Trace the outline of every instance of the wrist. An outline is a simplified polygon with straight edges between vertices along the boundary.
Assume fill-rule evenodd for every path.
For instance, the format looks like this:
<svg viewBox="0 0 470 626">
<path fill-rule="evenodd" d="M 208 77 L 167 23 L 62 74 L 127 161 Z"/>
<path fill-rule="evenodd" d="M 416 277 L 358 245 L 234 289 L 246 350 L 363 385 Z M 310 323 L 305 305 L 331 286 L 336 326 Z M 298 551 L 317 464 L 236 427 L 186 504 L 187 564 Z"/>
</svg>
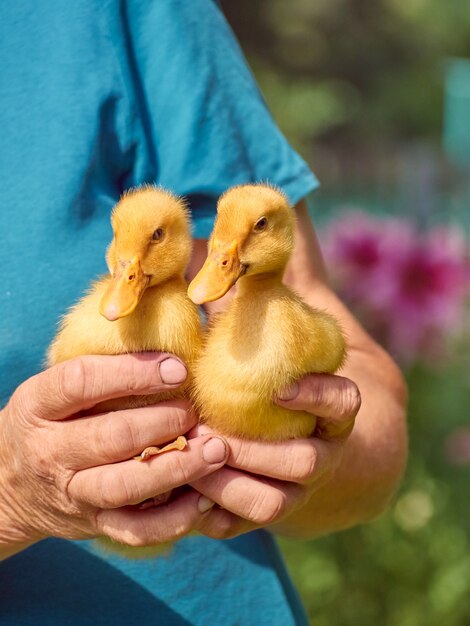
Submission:
<svg viewBox="0 0 470 626">
<path fill-rule="evenodd" d="M 38 541 L 24 542 L 4 543 L 1 537 L 0 540 L 0 562 L 28 548 L 32 545 Z"/>
<path fill-rule="evenodd" d="M 39 534 L 33 532 L 23 526 L 23 524 L 19 523 L 11 507 L 6 503 L 2 493 L 0 500 L 0 561 L 1 561 L 31 546 L 42 538 Z"/>
<path fill-rule="evenodd" d="M 0 476 L 0 561 L 5 559 L 27 548 L 43 538 L 41 535 L 33 530 L 30 525 L 21 520 L 23 516 L 15 502 L 12 492 L 14 491 L 7 476 L 8 472 L 3 467 Z"/>
</svg>

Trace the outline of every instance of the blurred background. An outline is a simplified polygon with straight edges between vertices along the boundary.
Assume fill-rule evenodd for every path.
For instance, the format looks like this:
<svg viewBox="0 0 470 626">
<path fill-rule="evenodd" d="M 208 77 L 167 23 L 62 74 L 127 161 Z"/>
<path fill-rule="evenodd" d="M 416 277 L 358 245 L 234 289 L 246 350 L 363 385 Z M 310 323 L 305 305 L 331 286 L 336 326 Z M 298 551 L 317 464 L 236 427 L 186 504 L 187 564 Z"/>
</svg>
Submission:
<svg viewBox="0 0 470 626">
<path fill-rule="evenodd" d="M 239 0 L 222 6 L 237 35 L 273 115 L 286 136 L 310 164 L 323 185 L 312 200 L 311 209 L 336 287 L 372 334 L 389 349 L 403 367 L 410 387 L 410 460 L 402 485 L 389 511 L 374 523 L 311 542 L 281 541 L 281 546 L 314 626 L 470 626 L 470 399 L 469 326 L 465 322 L 469 278 L 468 229 L 470 222 L 470 2 L 461 0 Z"/>
</svg>

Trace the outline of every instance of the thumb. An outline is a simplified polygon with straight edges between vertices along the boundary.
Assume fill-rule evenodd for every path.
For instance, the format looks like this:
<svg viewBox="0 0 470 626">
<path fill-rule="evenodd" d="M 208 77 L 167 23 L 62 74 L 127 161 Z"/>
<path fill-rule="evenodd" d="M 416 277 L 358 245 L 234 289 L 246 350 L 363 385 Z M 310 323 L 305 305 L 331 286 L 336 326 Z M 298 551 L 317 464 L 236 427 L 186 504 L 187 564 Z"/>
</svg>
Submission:
<svg viewBox="0 0 470 626">
<path fill-rule="evenodd" d="M 52 420 L 60 420 L 82 410 L 87 409 L 102 401 L 125 396 L 155 393 L 178 387 L 186 379 L 187 373 L 185 365 L 173 355 L 158 353 L 143 353 L 111 356 L 84 356 L 58 364 L 24 382 L 17 390 L 11 400 L 19 402 L 21 408 L 41 418 Z"/>
<path fill-rule="evenodd" d="M 326 439 L 338 438 L 347 436 L 352 430 L 355 418 L 361 405 L 361 397 L 357 385 L 349 379 L 344 377 L 325 374 L 310 374 L 295 382 L 288 388 L 281 391 L 274 402 L 289 409 L 305 411 L 318 417 L 316 434 Z"/>
</svg>

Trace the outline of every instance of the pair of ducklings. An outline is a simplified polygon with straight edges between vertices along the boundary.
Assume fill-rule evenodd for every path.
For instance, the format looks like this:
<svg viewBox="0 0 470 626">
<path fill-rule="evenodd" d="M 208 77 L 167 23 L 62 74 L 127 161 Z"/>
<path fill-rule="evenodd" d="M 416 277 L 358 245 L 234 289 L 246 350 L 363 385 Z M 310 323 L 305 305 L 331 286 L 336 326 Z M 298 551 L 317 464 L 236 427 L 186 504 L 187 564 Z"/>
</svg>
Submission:
<svg viewBox="0 0 470 626">
<path fill-rule="evenodd" d="M 201 420 L 222 434 L 271 441 L 310 436 L 315 429 L 316 419 L 310 413 L 283 408 L 274 403 L 275 397 L 288 385 L 308 373 L 333 373 L 341 366 L 345 355 L 345 341 L 338 323 L 327 313 L 313 309 L 282 283 L 282 276 L 294 246 L 294 211 L 283 193 L 267 184 L 235 186 L 219 199 L 215 227 L 210 238 L 208 255 L 203 267 L 188 287 L 185 276 L 192 249 L 188 210 L 183 200 L 160 188 L 148 186 L 126 192 L 112 212 L 113 237 L 106 256 L 110 274 L 94 283 L 89 292 L 63 318 L 57 336 L 49 348 L 47 360 L 50 365 L 85 354 L 117 354 L 148 351 L 160 351 L 175 354 L 188 366 L 188 379 L 178 390 L 153 395 L 126 397 L 101 403 L 92 410 L 96 412 L 138 407 L 181 396 L 190 398 Z M 227 309 L 212 320 L 208 330 L 204 331 L 197 305 L 220 299 L 236 282 L 237 290 Z M 159 556 L 165 548 L 129 548 L 101 538 L 100 546 L 133 558 Z M 180 437 L 162 448 L 146 448 L 138 458 L 144 460 L 156 454 L 186 447 L 186 438 Z M 164 494 L 140 506 L 159 504 L 172 494 Z"/>
<path fill-rule="evenodd" d="M 90 291 L 63 317 L 58 334 L 49 349 L 47 360 L 50 365 L 84 354 L 117 354 L 148 351 L 161 351 L 175 354 L 187 365 L 189 374 L 185 384 L 175 391 L 149 396 L 132 396 L 100 404 L 99 411 L 143 406 L 183 395 L 191 399 L 201 420 L 222 434 L 271 441 L 310 436 L 315 428 L 316 418 L 309 413 L 280 407 L 272 401 L 287 385 L 309 373 L 334 373 L 341 365 L 345 356 L 345 341 L 337 321 L 329 314 L 312 308 L 281 282 L 284 271 L 293 250 L 295 217 L 287 198 L 279 189 L 263 184 L 249 184 L 231 188 L 218 201 L 216 223 L 210 239 L 207 260 L 188 288 L 185 273 L 190 260 L 192 245 L 188 210 L 183 200 L 160 188 L 147 186 L 126 192 L 112 212 L 113 239 L 107 251 L 106 259 L 110 274 L 94 283 Z M 197 306 L 221 298 L 236 284 L 237 291 L 224 313 L 216 316 L 205 333 Z M 143 452 L 141 459 L 161 451 L 153 448 Z"/>
</svg>

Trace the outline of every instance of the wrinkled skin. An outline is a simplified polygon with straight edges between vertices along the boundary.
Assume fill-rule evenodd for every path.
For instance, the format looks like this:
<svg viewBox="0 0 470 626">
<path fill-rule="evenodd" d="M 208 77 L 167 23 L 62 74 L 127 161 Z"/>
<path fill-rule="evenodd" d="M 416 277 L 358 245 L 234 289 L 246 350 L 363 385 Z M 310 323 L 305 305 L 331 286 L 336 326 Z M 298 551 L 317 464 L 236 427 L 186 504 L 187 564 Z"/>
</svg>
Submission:
<svg viewBox="0 0 470 626">
<path fill-rule="evenodd" d="M 0 424 L 0 443 L 2 454 L 0 480 L 0 555 L 7 556 L 45 537 L 87 538 L 105 535 L 128 545 L 141 546 L 176 539 L 197 528 L 205 516 L 198 509 L 199 494 L 192 491 L 161 507 L 143 510 L 129 506 L 182 485 L 199 479 L 220 468 L 227 458 L 228 448 L 223 440 L 204 435 L 192 439 L 185 451 L 160 455 L 142 464 L 131 458 L 148 446 L 167 442 L 195 427 L 196 419 L 184 400 L 174 400 L 143 408 L 87 416 L 82 413 L 102 400 L 134 394 L 155 393 L 176 387 L 186 376 L 186 370 L 180 362 L 165 355 L 148 353 L 140 355 L 92 356 L 72 360 L 53 367 L 25 381 L 16 391 L 2 412 Z"/>
</svg>

